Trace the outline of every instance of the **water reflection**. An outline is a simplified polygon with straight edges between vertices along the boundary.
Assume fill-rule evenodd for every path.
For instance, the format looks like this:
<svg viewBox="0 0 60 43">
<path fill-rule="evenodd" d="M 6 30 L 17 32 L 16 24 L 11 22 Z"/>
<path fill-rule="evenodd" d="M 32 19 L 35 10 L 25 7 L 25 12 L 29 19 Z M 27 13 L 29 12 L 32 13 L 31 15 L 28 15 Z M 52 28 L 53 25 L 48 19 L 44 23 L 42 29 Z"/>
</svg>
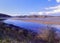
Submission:
<svg viewBox="0 0 60 43">
<path fill-rule="evenodd" d="M 30 22 L 26 22 L 18 20 L 12 20 L 11 19 L 3 21 L 8 24 L 12 24 L 16 26 L 24 28 L 28 30 L 31 30 L 36 32 L 40 32 L 40 28 L 41 29 L 47 28 L 47 25 L 41 24 Z"/>
<path fill-rule="evenodd" d="M 48 29 L 47 27 L 48 25 L 45 24 L 41 24 L 30 22 L 26 22 L 19 20 L 13 20 L 10 19 L 3 21 L 8 24 L 12 24 L 16 26 L 24 28 L 28 30 L 32 30 L 32 31 L 40 33 L 41 28 L 42 30 L 45 29 L 43 30 Z M 51 27 L 52 27 L 56 28 L 59 32 L 60 30 L 60 25 L 49 25 Z"/>
</svg>

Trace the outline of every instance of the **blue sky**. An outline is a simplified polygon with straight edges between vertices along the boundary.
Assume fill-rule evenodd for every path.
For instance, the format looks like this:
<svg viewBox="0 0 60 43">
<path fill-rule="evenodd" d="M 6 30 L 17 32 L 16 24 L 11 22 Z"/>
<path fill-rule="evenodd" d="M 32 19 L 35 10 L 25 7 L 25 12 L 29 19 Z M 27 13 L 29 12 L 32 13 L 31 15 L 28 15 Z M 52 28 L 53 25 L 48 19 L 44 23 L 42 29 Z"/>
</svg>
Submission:
<svg viewBox="0 0 60 43">
<path fill-rule="evenodd" d="M 42 15 L 45 14 L 45 15 L 47 14 L 48 16 L 49 14 L 54 14 L 54 13 L 52 13 L 52 10 L 53 12 L 55 11 L 55 14 L 60 13 L 60 0 L 0 0 L 0 13 L 10 14 L 9 15 L 31 15 L 31 14 L 38 14 L 38 15 Z M 58 12 L 56 12 L 57 10 Z M 58 10 L 59 9 L 59 10 Z M 56 10 L 56 11 L 55 11 Z"/>
</svg>

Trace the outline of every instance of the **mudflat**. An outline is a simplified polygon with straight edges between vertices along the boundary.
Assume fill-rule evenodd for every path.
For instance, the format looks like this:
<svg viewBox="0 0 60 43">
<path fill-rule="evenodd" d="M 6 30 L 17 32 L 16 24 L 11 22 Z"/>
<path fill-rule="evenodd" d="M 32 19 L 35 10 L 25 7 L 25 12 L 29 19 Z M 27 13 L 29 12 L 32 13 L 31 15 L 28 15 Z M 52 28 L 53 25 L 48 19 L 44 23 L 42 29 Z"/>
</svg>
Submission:
<svg viewBox="0 0 60 43">
<path fill-rule="evenodd" d="M 60 17 L 49 17 L 45 18 L 10 18 L 12 19 L 21 20 L 27 22 L 32 22 L 45 24 L 55 24 L 60 25 Z"/>
</svg>

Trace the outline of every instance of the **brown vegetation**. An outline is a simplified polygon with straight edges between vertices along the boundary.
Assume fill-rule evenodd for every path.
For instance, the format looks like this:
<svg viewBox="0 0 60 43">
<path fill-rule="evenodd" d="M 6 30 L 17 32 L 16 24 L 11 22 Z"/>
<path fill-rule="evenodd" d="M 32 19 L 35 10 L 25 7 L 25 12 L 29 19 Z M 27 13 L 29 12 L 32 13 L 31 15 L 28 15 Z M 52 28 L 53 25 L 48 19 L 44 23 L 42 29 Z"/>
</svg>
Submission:
<svg viewBox="0 0 60 43">
<path fill-rule="evenodd" d="M 60 43 L 60 39 L 59 38 L 57 39 L 54 37 L 56 36 L 55 32 L 55 28 L 49 27 L 47 25 L 47 29 L 41 30 L 43 32 L 40 34 L 38 34 L 32 31 L 23 29 L 23 28 L 18 27 L 10 24 L 0 23 L 0 43 Z"/>
</svg>

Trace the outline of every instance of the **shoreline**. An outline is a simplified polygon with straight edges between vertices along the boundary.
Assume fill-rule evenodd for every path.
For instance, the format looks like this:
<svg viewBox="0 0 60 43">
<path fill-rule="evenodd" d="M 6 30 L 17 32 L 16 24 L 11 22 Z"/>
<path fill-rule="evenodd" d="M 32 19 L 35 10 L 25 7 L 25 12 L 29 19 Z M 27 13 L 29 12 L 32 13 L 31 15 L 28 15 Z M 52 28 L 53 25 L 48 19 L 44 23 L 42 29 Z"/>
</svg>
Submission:
<svg viewBox="0 0 60 43">
<path fill-rule="evenodd" d="M 56 25 L 60 25 L 60 23 L 59 19 L 57 20 L 55 20 L 55 17 L 53 20 L 47 19 L 49 20 L 45 20 L 45 18 L 42 20 L 38 20 L 27 18 L 29 19 L 23 18 L 24 19 L 18 18 L 10 18 L 14 20 L 19 20 L 27 22 L 31 22 L 43 24 L 47 24 L 50 25 L 51 24 Z"/>
</svg>

